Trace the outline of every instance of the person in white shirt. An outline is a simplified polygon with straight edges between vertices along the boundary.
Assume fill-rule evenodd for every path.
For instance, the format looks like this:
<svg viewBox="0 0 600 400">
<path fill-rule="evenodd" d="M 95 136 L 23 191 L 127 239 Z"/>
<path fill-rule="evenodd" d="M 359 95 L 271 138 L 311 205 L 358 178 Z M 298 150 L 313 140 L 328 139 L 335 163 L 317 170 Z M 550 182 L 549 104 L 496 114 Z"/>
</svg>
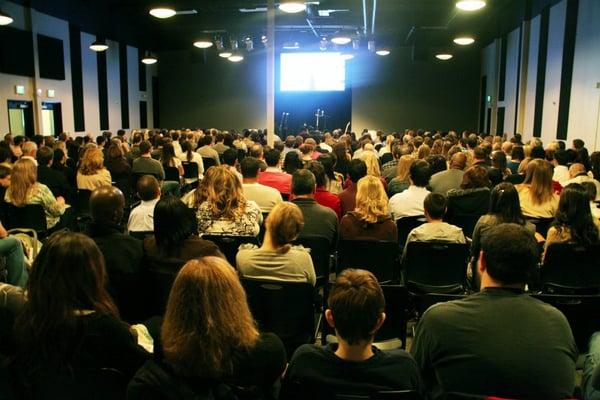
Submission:
<svg viewBox="0 0 600 400">
<path fill-rule="evenodd" d="M 161 196 L 161 191 L 159 182 L 154 176 L 146 175 L 140 178 L 137 183 L 137 188 L 138 194 L 141 199 L 141 203 L 131 211 L 128 221 L 127 232 L 154 232 L 154 209 Z"/>
<path fill-rule="evenodd" d="M 570 179 L 561 184 L 564 187 L 572 183 L 582 184 L 586 182 L 592 182 L 596 187 L 597 195 L 595 200 L 599 200 L 598 195 L 600 192 L 600 183 L 592 177 L 587 173 L 584 165 L 580 163 L 573 163 L 569 168 L 569 173 Z"/>
<path fill-rule="evenodd" d="M 562 187 L 566 186 L 566 182 L 571 178 L 569 174 L 569 169 L 567 166 L 569 159 L 567 152 L 559 149 L 555 151 L 554 156 L 552 163 L 554 167 L 552 180 L 558 182 Z"/>
<path fill-rule="evenodd" d="M 410 168 L 409 175 L 410 185 L 408 189 L 391 197 L 389 201 L 389 208 L 394 221 L 404 217 L 424 215 L 424 201 L 429 192 L 426 187 L 430 179 L 431 171 L 429 164 L 423 160 L 416 160 Z"/>
<path fill-rule="evenodd" d="M 22 154 L 21 158 L 24 159 L 28 159 L 32 161 L 37 167 L 38 164 L 36 158 L 38 147 L 36 143 L 32 141 L 28 141 L 23 144 L 22 149 Z"/>
<path fill-rule="evenodd" d="M 244 194 L 248 200 L 252 200 L 256 202 L 260 208 L 262 213 L 269 213 L 274 206 L 283 201 L 281 194 L 277 189 L 264 185 L 258 183 L 258 173 L 260 169 L 260 161 L 253 157 L 245 157 L 241 163 L 241 168 L 243 179 L 243 188 Z"/>
<path fill-rule="evenodd" d="M 193 146 L 191 142 L 187 141 L 182 144 L 182 156 L 181 160 L 184 162 L 196 163 L 198 166 L 198 178 L 186 178 L 185 181 L 186 185 L 202 179 L 204 172 L 204 165 L 203 160 L 201 155 L 193 151 Z"/>
</svg>

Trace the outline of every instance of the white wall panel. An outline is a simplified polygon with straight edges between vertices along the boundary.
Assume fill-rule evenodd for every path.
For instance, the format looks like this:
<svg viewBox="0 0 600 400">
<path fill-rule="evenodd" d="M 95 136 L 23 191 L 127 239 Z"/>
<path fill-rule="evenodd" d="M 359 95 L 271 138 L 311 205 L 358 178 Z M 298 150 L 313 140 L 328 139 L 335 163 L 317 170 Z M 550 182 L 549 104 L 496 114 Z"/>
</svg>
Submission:
<svg viewBox="0 0 600 400">
<path fill-rule="evenodd" d="M 130 129 L 138 129 L 140 126 L 139 103 L 140 99 L 139 82 L 138 49 L 127 45 L 127 64 L 128 85 L 129 113 Z"/>
<path fill-rule="evenodd" d="M 108 41 L 109 48 L 106 52 L 107 72 L 107 89 L 109 130 L 114 134 L 120 129 L 122 124 L 121 113 L 120 84 L 119 48 L 119 42 Z"/>
<path fill-rule="evenodd" d="M 96 37 L 82 31 L 81 35 L 82 57 L 82 70 L 83 88 L 84 110 L 85 131 L 95 136 L 100 133 L 100 122 L 99 110 L 98 87 L 97 62 L 97 56 L 95 52 L 89 49 L 89 46 L 95 41 Z"/>
<path fill-rule="evenodd" d="M 507 37 L 506 71 L 505 80 L 505 95 L 504 100 L 500 105 L 505 107 L 504 132 L 498 132 L 499 134 L 503 133 L 514 134 L 517 93 L 517 79 L 519 71 L 519 38 L 520 36 L 519 27 L 510 33 Z"/>
<path fill-rule="evenodd" d="M 530 35 L 529 44 L 528 63 L 526 71 L 527 77 L 525 95 L 520 101 L 522 101 L 524 105 L 524 119 L 523 138 L 529 140 L 533 135 L 533 129 L 535 109 L 535 98 L 537 83 L 538 53 L 539 55 L 539 41 L 541 17 L 538 15 L 530 21 Z"/>
</svg>

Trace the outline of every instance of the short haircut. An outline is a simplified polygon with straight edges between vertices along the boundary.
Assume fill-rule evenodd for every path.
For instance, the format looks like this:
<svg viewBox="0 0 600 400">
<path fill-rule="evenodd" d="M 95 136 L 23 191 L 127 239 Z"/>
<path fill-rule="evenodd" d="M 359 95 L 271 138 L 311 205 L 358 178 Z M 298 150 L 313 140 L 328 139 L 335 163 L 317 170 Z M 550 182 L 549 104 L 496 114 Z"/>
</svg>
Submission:
<svg viewBox="0 0 600 400">
<path fill-rule="evenodd" d="M 476 159 L 482 160 L 486 160 L 488 158 L 484 147 L 482 146 L 476 146 L 473 152 L 475 160 Z"/>
<path fill-rule="evenodd" d="M 543 147 L 541 146 L 534 146 L 531 150 L 531 158 L 534 159 L 538 158 L 539 159 L 545 159 L 546 157 L 546 153 Z"/>
<path fill-rule="evenodd" d="M 444 217 L 446 210 L 447 205 L 447 201 L 446 197 L 442 194 L 438 193 L 429 193 L 424 200 L 424 210 L 432 219 L 436 220 L 440 220 Z"/>
<path fill-rule="evenodd" d="M 376 278 L 371 272 L 357 269 L 346 269 L 338 276 L 330 291 L 328 299 L 328 306 L 332 313 L 337 334 L 351 345 L 373 340 L 378 320 L 385 309 L 385 299 L 381 288 Z"/>
<path fill-rule="evenodd" d="M 582 182 L 581 184 L 585 189 L 587 191 L 588 197 L 590 201 L 595 201 L 597 194 L 597 189 L 595 183 L 590 181 L 586 181 L 588 182 Z"/>
<path fill-rule="evenodd" d="M 42 146 L 38 151 L 36 155 L 36 159 L 39 165 L 47 166 L 50 161 L 53 160 L 54 155 L 54 151 L 49 147 L 45 146 Z"/>
<path fill-rule="evenodd" d="M 357 183 L 362 177 L 366 176 L 367 172 L 367 168 L 366 164 L 363 160 L 359 159 L 354 159 L 349 162 L 348 173 L 349 177 L 352 182 Z"/>
<path fill-rule="evenodd" d="M 140 154 L 146 154 L 150 152 L 152 148 L 152 146 L 150 142 L 148 141 L 142 141 L 139 146 Z"/>
<path fill-rule="evenodd" d="M 256 178 L 260 169 L 260 161 L 253 157 L 245 157 L 241 162 L 241 173 L 244 178 Z"/>
<path fill-rule="evenodd" d="M 160 186 L 158 180 L 153 176 L 149 175 L 145 175 L 138 179 L 137 186 L 137 190 L 138 194 L 143 201 L 149 201 L 157 198 L 159 194 Z"/>
<path fill-rule="evenodd" d="M 11 175 L 12 171 L 12 168 L 8 165 L 4 164 L 0 164 L 0 179 L 4 179 Z"/>
<path fill-rule="evenodd" d="M 583 140 L 579 139 L 574 139 L 573 141 L 573 145 L 575 149 L 579 149 L 584 148 L 585 144 Z"/>
<path fill-rule="evenodd" d="M 259 159 L 263 157 L 263 146 L 257 143 L 256 143 L 250 147 L 249 151 L 249 155 L 251 156 Z"/>
<path fill-rule="evenodd" d="M 486 234 L 482 237 L 481 248 L 485 258 L 487 273 L 495 280 L 504 285 L 517 284 L 523 284 L 527 282 L 533 272 L 536 268 L 539 258 L 539 254 L 538 245 L 532 232 L 528 230 L 523 226 L 518 224 L 511 223 L 507 224 L 500 224 L 489 229 Z"/>
<path fill-rule="evenodd" d="M 280 151 L 273 149 L 267 151 L 264 155 L 264 159 L 267 166 L 271 167 L 275 167 L 279 163 L 281 154 Z"/>
<path fill-rule="evenodd" d="M 467 138 L 466 143 L 468 147 L 469 148 L 474 149 L 477 147 L 478 143 L 477 137 L 475 136 L 469 136 L 469 138 Z"/>
<path fill-rule="evenodd" d="M 424 187 L 428 185 L 431 174 L 431 170 L 429 165 L 426 161 L 422 160 L 416 160 L 411 166 L 409 172 L 410 179 L 412 180 L 413 184 L 419 187 Z"/>
<path fill-rule="evenodd" d="M 558 165 L 564 166 L 568 166 L 567 165 L 569 161 L 569 154 L 564 150 L 559 149 L 554 152 L 554 159 L 557 161 Z"/>
<path fill-rule="evenodd" d="M 233 149 L 231 148 L 226 150 L 223 154 L 223 162 L 228 165 L 233 166 L 234 166 L 236 161 L 238 157 L 238 153 L 237 149 Z"/>
<path fill-rule="evenodd" d="M 311 161 L 307 163 L 306 169 L 313 173 L 315 177 L 315 179 L 317 187 L 321 187 L 325 186 L 326 182 L 326 177 L 325 170 L 323 166 L 320 162 L 316 161 Z"/>
<path fill-rule="evenodd" d="M 316 182 L 315 177 L 311 171 L 304 169 L 298 169 L 292 176 L 292 193 L 295 195 L 308 195 L 313 193 L 315 188 Z"/>
</svg>

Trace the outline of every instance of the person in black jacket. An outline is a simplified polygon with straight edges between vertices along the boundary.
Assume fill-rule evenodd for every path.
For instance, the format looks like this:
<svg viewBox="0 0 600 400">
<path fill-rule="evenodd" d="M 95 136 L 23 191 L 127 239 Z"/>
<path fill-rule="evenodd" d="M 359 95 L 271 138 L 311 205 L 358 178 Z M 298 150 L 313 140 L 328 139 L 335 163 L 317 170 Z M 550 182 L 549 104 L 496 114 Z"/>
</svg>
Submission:
<svg viewBox="0 0 600 400">
<path fill-rule="evenodd" d="M 39 149 L 36 156 L 36 159 L 38 163 L 37 172 L 39 182 L 47 186 L 55 197 L 61 197 L 65 198 L 68 204 L 72 204 L 73 200 L 73 189 L 69 184 L 65 175 L 55 169 L 51 168 L 53 164 L 54 152 L 50 147 L 44 146 Z"/>
</svg>

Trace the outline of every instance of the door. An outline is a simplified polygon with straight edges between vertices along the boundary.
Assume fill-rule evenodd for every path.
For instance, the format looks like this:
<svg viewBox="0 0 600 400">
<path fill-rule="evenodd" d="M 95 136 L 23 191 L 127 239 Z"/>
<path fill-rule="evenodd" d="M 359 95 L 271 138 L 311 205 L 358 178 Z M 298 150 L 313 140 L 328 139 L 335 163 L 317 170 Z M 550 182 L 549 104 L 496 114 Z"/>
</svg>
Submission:
<svg viewBox="0 0 600 400">
<path fill-rule="evenodd" d="M 42 102 L 42 115 L 41 134 L 45 136 L 56 136 L 62 132 L 62 122 L 61 103 L 46 102 Z"/>
<path fill-rule="evenodd" d="M 26 136 L 30 138 L 34 137 L 33 107 L 32 101 L 20 101 L 8 100 L 8 107 L 9 131 L 14 136 Z"/>
</svg>

